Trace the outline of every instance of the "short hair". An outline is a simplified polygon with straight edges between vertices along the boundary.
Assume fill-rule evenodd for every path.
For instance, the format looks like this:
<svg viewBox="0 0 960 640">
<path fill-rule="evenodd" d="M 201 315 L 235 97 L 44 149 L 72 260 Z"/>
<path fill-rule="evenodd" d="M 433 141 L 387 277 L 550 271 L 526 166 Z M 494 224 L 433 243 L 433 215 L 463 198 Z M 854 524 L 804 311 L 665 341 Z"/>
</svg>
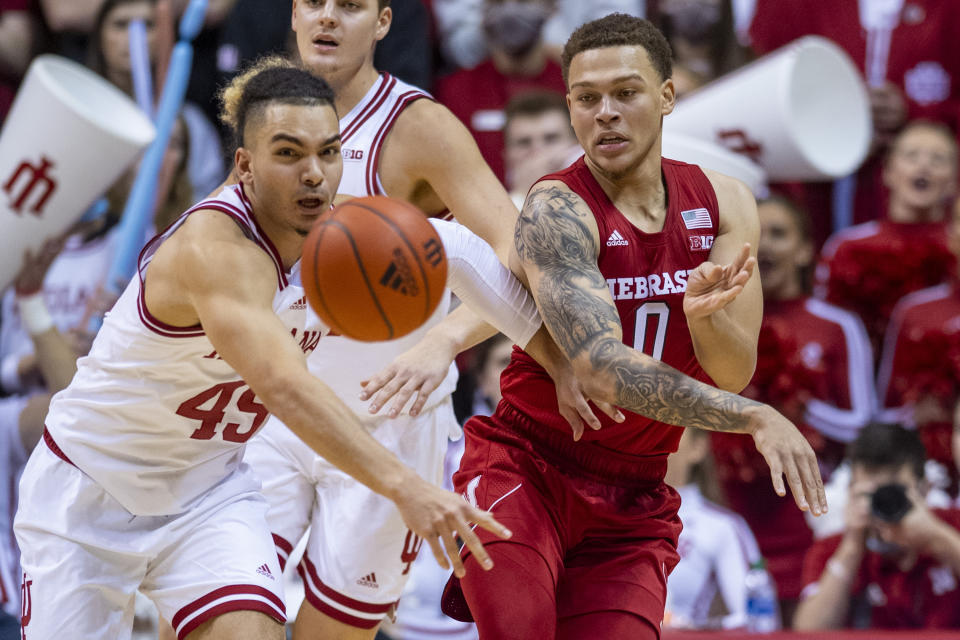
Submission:
<svg viewBox="0 0 960 640">
<path fill-rule="evenodd" d="M 239 75 L 220 93 L 221 108 L 220 119 L 233 130 L 236 146 L 242 146 L 245 127 L 254 114 L 260 113 L 269 103 L 297 105 L 327 105 L 335 110 L 334 93 L 325 80 L 312 74 L 289 60 L 278 56 L 261 58 Z"/>
<path fill-rule="evenodd" d="M 390 5 L 391 0 L 378 0 L 378 10 L 381 11 Z"/>
<path fill-rule="evenodd" d="M 757 205 L 769 204 L 781 206 L 787 210 L 799 233 L 802 239 L 807 242 L 812 242 L 810 217 L 806 210 L 797 203 L 789 198 L 779 194 L 770 194 L 772 195 L 758 201 Z"/>
<path fill-rule="evenodd" d="M 875 422 L 864 426 L 849 447 L 848 455 L 851 465 L 859 465 L 870 471 L 897 471 L 908 465 L 916 478 L 923 479 L 925 465 L 927 457 L 925 448 L 916 431 L 909 430 L 897 424 Z"/>
<path fill-rule="evenodd" d="M 564 81 L 569 85 L 569 70 L 572 59 L 581 52 L 594 49 L 621 46 L 640 46 L 645 49 L 654 67 L 658 72 L 662 81 L 672 77 L 672 53 L 669 43 L 661 32 L 648 20 L 621 13 L 614 13 L 586 23 L 573 32 L 563 49 L 561 61 Z"/>
<path fill-rule="evenodd" d="M 542 90 L 529 90 L 517 94 L 510 100 L 505 108 L 506 123 L 517 117 L 533 117 L 555 111 L 569 117 L 569 113 L 565 97 L 556 91 Z"/>
<path fill-rule="evenodd" d="M 938 134 L 947 141 L 953 155 L 954 166 L 960 163 L 960 150 L 958 146 L 957 140 L 953 132 L 946 124 L 936 121 L 921 118 L 909 121 L 904 126 L 897 134 L 891 143 L 889 147 L 891 154 L 902 139 L 909 133 L 914 130 L 921 129 L 925 129 Z"/>
</svg>

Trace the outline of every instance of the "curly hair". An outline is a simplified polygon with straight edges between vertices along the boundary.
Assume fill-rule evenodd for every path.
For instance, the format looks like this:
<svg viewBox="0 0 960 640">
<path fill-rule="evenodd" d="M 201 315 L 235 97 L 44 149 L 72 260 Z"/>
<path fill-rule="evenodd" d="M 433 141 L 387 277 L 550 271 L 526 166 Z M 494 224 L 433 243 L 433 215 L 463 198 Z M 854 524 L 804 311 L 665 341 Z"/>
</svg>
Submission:
<svg viewBox="0 0 960 640">
<path fill-rule="evenodd" d="M 334 93 L 325 80 L 313 75 L 288 59 L 278 56 L 260 58 L 220 91 L 220 120 L 232 130 L 237 146 L 242 145 L 244 129 L 253 114 L 273 102 L 302 105 L 328 105 L 334 109 Z"/>
<path fill-rule="evenodd" d="M 611 47 L 637 45 L 645 49 L 654 67 L 658 72 L 662 81 L 672 77 L 672 52 L 669 44 L 664 36 L 650 21 L 621 13 L 613 13 L 602 18 L 586 23 L 573 32 L 563 49 L 561 61 L 564 80 L 569 85 L 569 72 L 571 61 L 577 54 L 588 50 Z"/>
</svg>

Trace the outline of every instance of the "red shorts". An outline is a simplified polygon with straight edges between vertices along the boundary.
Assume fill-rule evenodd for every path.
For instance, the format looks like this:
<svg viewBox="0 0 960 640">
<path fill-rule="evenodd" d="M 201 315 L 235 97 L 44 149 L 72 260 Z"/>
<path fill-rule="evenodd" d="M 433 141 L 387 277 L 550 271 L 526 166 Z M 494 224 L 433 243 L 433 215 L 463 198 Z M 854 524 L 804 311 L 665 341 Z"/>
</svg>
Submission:
<svg viewBox="0 0 960 640">
<path fill-rule="evenodd" d="M 453 477 L 455 489 L 476 505 L 489 511 L 514 534 L 506 542 L 479 528 L 475 529 L 496 564 L 499 556 L 505 560 L 493 570 L 500 572 L 499 583 L 491 583 L 478 571 L 468 571 L 461 584 L 452 577 L 444 595 L 444 611 L 453 618 L 470 620 L 472 615 L 463 596 L 463 588 L 477 597 L 476 585 L 480 585 L 480 599 L 504 598 L 503 590 L 515 594 L 503 609 L 513 610 L 518 621 L 532 616 L 522 608 L 523 594 L 546 593 L 545 601 L 556 607 L 554 620 L 604 611 L 622 611 L 638 616 L 659 630 L 666 598 L 666 578 L 679 559 L 676 549 L 681 526 L 678 514 L 680 496 L 661 480 L 666 468 L 666 456 L 643 458 L 628 456 L 585 442 L 575 443 L 571 436 L 532 425 L 527 418 L 502 402 L 495 417 L 471 419 L 465 427 L 466 449 L 458 472 Z M 465 561 L 470 555 L 465 546 L 462 552 Z"/>
</svg>

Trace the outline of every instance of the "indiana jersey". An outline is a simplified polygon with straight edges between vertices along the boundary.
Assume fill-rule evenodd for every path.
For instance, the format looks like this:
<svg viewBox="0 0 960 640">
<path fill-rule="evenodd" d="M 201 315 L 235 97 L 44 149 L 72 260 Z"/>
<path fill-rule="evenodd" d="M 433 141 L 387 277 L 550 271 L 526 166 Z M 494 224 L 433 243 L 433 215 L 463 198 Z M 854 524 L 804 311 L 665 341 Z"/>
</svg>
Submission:
<svg viewBox="0 0 960 640">
<path fill-rule="evenodd" d="M 321 335 L 319 330 L 304 334 L 306 301 L 301 287 L 291 285 L 275 246 L 259 228 L 241 184 L 225 188 L 217 197 L 199 203 L 146 245 L 139 259 L 138 272 L 107 316 L 88 356 L 78 361 L 78 372 L 69 386 L 54 397 L 47 420 L 47 444 L 93 479 L 134 515 L 166 515 L 184 512 L 194 500 L 227 477 L 240 463 L 244 446 L 269 414 L 237 373 L 217 355 L 202 326 L 174 327 L 154 317 L 146 307 L 143 284 L 145 273 L 158 247 L 183 224 L 189 214 L 198 210 L 216 210 L 234 219 L 248 238 L 271 257 L 276 271 L 277 288 L 272 307 L 305 351 L 312 350 Z"/>
<path fill-rule="evenodd" d="M 667 159 L 662 159 L 668 206 L 662 231 L 647 233 L 634 226 L 612 203 L 581 158 L 569 168 L 542 179 L 562 181 L 586 202 L 596 218 L 601 243 L 597 264 L 607 283 L 622 325 L 624 343 L 701 381 L 710 382 L 697 361 L 682 306 L 689 273 L 708 258 L 719 227 L 719 207 L 713 187 L 699 167 Z M 558 412 L 554 385 L 548 374 L 522 350 L 515 349 L 512 360 L 501 378 L 503 401 L 537 423 L 569 434 L 570 426 Z M 587 430 L 582 439 L 622 453 L 641 455 L 660 455 L 675 451 L 682 429 L 625 411 L 626 422 L 618 424 L 602 414 L 600 418 L 603 426 L 599 431 Z"/>
<path fill-rule="evenodd" d="M 337 192 L 358 197 L 373 195 L 386 195 L 379 177 L 379 167 L 383 142 L 405 108 L 418 99 L 433 99 L 425 92 L 384 72 L 359 103 L 340 119 L 343 162 L 343 176 Z M 366 403 L 359 400 L 360 384 L 419 342 L 430 327 L 438 323 L 449 311 L 450 297 L 448 292 L 442 297 L 438 308 L 427 322 L 417 330 L 400 339 L 373 343 L 364 343 L 337 336 L 325 337 L 323 348 L 314 352 L 308 360 L 309 370 L 322 380 L 361 418 L 367 421 L 384 418 L 370 416 Z M 451 365 L 446 378 L 430 397 L 426 409 L 446 400 L 456 386 L 457 376 L 456 365 Z"/>
</svg>

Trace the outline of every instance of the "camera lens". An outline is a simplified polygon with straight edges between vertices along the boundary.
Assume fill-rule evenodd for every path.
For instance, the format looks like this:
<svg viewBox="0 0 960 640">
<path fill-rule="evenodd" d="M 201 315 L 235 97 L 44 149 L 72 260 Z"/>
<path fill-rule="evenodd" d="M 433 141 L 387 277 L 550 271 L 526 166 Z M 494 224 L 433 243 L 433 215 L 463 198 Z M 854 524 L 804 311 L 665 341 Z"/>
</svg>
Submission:
<svg viewBox="0 0 960 640">
<path fill-rule="evenodd" d="M 871 498 L 871 510 L 874 516 L 881 520 L 892 523 L 899 522 L 909 511 L 912 505 L 907 495 L 906 487 L 898 483 L 891 483 L 877 488 Z"/>
</svg>

